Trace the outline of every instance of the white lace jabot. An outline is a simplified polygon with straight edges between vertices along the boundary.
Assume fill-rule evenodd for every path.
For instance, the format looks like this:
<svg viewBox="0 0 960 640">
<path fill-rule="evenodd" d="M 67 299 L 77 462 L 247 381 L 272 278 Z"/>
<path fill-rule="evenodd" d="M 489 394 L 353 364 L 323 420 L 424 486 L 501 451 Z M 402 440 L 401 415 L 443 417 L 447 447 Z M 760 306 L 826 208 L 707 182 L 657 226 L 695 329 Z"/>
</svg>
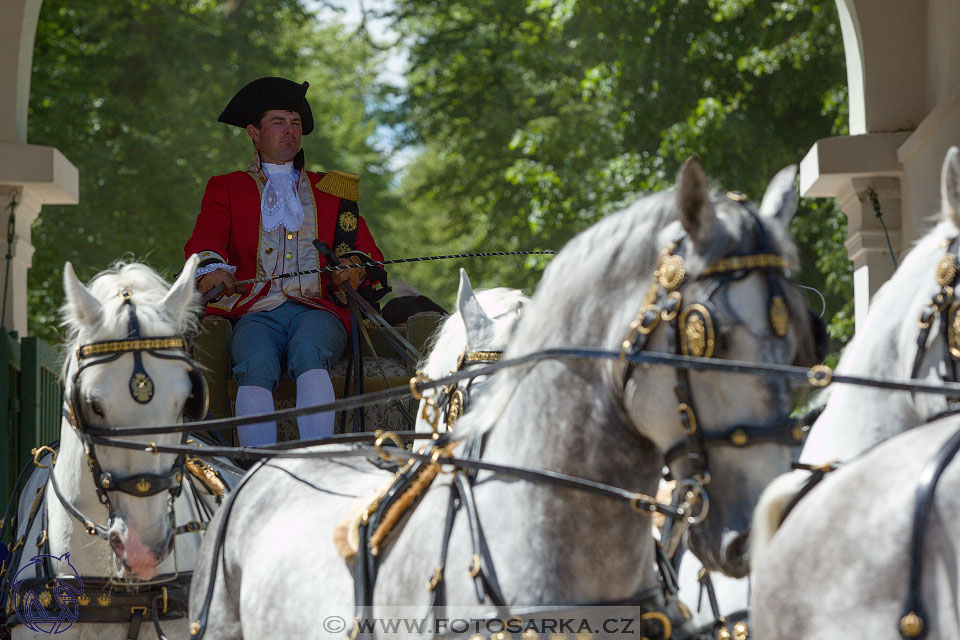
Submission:
<svg viewBox="0 0 960 640">
<path fill-rule="evenodd" d="M 263 189 L 261 201 L 261 214 L 262 224 L 265 231 L 272 231 L 282 225 L 289 231 L 298 231 L 302 226 L 304 219 L 304 211 L 297 192 L 297 186 L 298 172 L 293 170 L 293 162 L 281 165 L 262 163 L 261 167 L 268 177 L 267 182 Z"/>
</svg>

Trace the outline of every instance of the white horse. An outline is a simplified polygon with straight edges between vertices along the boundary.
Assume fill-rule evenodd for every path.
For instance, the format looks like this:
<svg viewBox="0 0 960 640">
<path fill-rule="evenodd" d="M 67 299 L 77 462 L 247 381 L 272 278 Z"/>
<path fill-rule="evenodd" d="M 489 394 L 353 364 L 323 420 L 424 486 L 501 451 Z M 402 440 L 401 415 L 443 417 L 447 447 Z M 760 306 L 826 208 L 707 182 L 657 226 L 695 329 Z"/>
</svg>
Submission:
<svg viewBox="0 0 960 640">
<path fill-rule="evenodd" d="M 186 582 L 195 563 L 202 533 L 201 522 L 216 504 L 207 489 L 195 490 L 174 454 L 133 451 L 91 443 L 90 429 L 113 427 L 138 427 L 182 422 L 183 418 L 202 419 L 206 404 L 201 379 L 186 352 L 182 335 L 194 329 L 200 306 L 193 279 L 198 261 L 194 255 L 172 287 L 148 267 L 133 262 L 96 276 L 87 289 L 77 278 L 69 262 L 64 267 L 65 302 L 62 311 L 68 335 L 64 367 L 65 403 L 58 450 L 38 452 L 37 461 L 52 470 L 34 473 L 21 497 L 18 534 L 20 542 L 19 561 L 10 568 L 14 591 L 6 613 L 8 623 L 27 622 L 13 627 L 13 639 L 43 638 L 53 631 L 44 617 L 68 613 L 56 631 L 69 638 L 127 639 L 129 632 L 142 639 L 157 638 L 149 612 L 152 594 L 159 596 L 158 611 L 177 612 L 177 598 L 186 599 Z M 181 433 L 155 436 L 129 436 L 127 440 L 161 444 L 180 444 Z M 181 638 L 188 633 L 182 602 L 180 619 L 163 621 L 165 631 Z M 205 466 L 191 459 L 194 469 Z"/>
<path fill-rule="evenodd" d="M 438 475 L 411 512 L 400 518 L 372 557 L 365 545 L 347 562 L 330 541 L 336 531 L 356 532 L 349 514 L 360 514 L 391 476 L 362 462 L 301 459 L 265 463 L 250 473 L 228 507 L 219 510 L 206 537 L 191 592 L 191 633 L 209 638 L 340 637 L 349 631 L 358 603 L 353 579 L 373 563 L 376 585 L 368 583 L 378 617 L 392 606 L 411 606 L 421 614 L 439 597 L 467 618 L 522 606 L 630 603 L 632 612 L 644 611 L 645 624 L 681 625 L 684 619 L 669 616 L 655 566 L 649 520 L 632 512 L 625 502 L 567 487 L 530 482 L 481 470 L 466 491 L 467 474 Z M 778 269 L 797 258 L 785 228 L 796 206 L 792 170 L 781 172 L 772 182 L 758 214 L 732 199 L 710 195 L 699 161 L 691 160 L 681 170 L 676 191 L 647 197 L 580 234 L 551 262 L 504 357 L 514 357 L 552 347 L 587 347 L 620 350 L 626 336 L 647 335 L 644 349 L 667 352 L 669 327 L 678 313 L 684 320 L 684 348 L 694 353 L 765 362 L 812 361 L 811 330 L 803 297 Z M 543 469 L 626 488 L 643 512 L 642 494 L 655 494 L 665 453 L 676 445 L 692 446 L 680 428 L 707 438 L 732 425 L 765 425 L 790 411 L 788 386 L 775 379 L 694 371 L 687 378 L 700 413 L 691 406 L 679 410 L 673 389 L 679 377 L 674 369 L 584 358 L 545 361 L 498 373 L 454 431 L 459 455 L 468 446 L 486 463 Z M 679 478 L 711 476 L 709 512 L 690 540 L 707 565 L 740 575 L 746 570 L 745 541 L 750 512 L 763 486 L 790 464 L 788 447 L 763 442 L 748 448 L 709 445 L 705 469 L 697 469 L 688 454 L 673 458 L 672 470 Z M 444 523 L 454 486 L 465 502 L 446 537 Z M 774 330 L 769 319 L 773 309 L 784 323 Z M 662 310 L 667 328 L 654 327 Z"/>
<path fill-rule="evenodd" d="M 757 569 L 754 576 L 753 626 L 758 638 L 779 638 L 788 630 L 791 638 L 811 639 L 844 636 L 843 630 L 857 630 L 862 637 L 895 639 L 906 587 L 905 559 L 916 474 L 957 420 L 951 417 L 922 429 L 923 434 L 904 433 L 947 410 L 945 396 L 842 385 L 829 390 L 823 413 L 813 426 L 800 460 L 813 464 L 852 460 L 851 464 L 810 491 L 780 526 L 784 511 L 808 478 L 808 472 L 794 472 L 776 480 L 764 495 L 755 515 Z M 866 322 L 845 351 L 836 371 L 844 373 L 906 379 L 916 370 L 918 379 L 935 382 L 945 379 L 949 363 L 944 356 L 940 333 L 947 330 L 934 313 L 929 335 L 918 360 L 919 319 L 934 298 L 953 277 L 943 262 L 949 240 L 960 232 L 960 151 L 955 147 L 948 152 L 941 173 L 942 221 L 921 239 L 873 299 Z M 956 547 L 936 546 L 930 558 L 934 567 L 924 576 L 929 612 L 936 614 L 935 638 L 960 638 L 955 581 L 944 583 L 944 576 L 957 573 Z M 938 491 L 936 512 L 945 524 L 957 512 L 946 509 L 957 492 L 948 472 L 942 491 Z M 940 524 L 934 527 L 941 543 L 957 545 L 950 531 L 940 531 Z"/>
<path fill-rule="evenodd" d="M 480 365 L 497 359 L 516 329 L 524 307 L 529 300 L 520 290 L 505 288 L 495 288 L 474 293 L 465 269 L 461 269 L 456 312 L 447 317 L 430 340 L 429 353 L 418 367 L 420 373 L 430 379 L 438 379 L 471 365 Z M 457 401 L 451 397 L 453 390 L 443 398 L 437 389 L 425 391 L 418 407 L 416 431 L 421 432 L 444 431 L 446 426 L 452 427 L 460 413 L 465 409 L 466 394 L 474 395 L 479 392 L 479 384 L 469 385 L 465 380 L 456 385 L 462 391 Z"/>
</svg>

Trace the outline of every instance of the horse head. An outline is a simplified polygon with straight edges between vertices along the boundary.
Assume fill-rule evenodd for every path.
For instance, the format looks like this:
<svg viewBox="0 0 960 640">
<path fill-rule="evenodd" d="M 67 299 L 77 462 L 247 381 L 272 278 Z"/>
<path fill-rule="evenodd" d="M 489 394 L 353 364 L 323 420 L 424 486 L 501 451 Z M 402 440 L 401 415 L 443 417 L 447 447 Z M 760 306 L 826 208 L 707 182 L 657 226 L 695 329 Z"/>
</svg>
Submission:
<svg viewBox="0 0 960 640">
<path fill-rule="evenodd" d="M 465 270 L 461 269 L 457 300 L 457 312 L 448 317 L 436 332 L 429 355 L 419 368 L 428 378 L 437 379 L 470 365 L 479 365 L 497 358 L 512 336 L 528 299 L 518 289 L 496 288 L 475 293 Z M 457 415 L 466 409 L 465 403 L 468 391 L 476 392 L 478 386 L 465 379 L 457 386 L 461 389 L 457 398 L 457 390 L 448 395 L 434 391 L 425 393 L 419 407 L 416 431 L 430 432 L 433 428 L 430 423 L 442 413 L 447 413 L 447 428 L 452 427 L 451 410 Z M 452 407 L 450 403 L 462 403 L 459 408 Z"/>
<path fill-rule="evenodd" d="M 694 356 L 764 363 L 814 365 L 818 360 L 815 322 L 802 294 L 788 277 L 797 254 L 788 234 L 788 224 L 796 209 L 795 166 L 782 170 L 771 182 L 759 208 L 754 210 L 740 194 L 711 195 L 705 174 L 695 157 L 680 169 L 675 196 L 677 224 L 669 225 L 660 233 L 662 250 L 653 281 L 627 342 L 632 350 L 677 352 Z M 689 531 L 688 543 L 707 568 L 738 577 L 748 573 L 748 539 L 752 510 L 766 484 L 790 468 L 790 447 L 799 444 L 799 434 L 789 416 L 794 401 L 786 379 L 723 372 L 671 370 L 634 367 L 624 383 L 624 404 L 638 430 L 662 451 L 673 476 L 677 478 L 702 520 Z"/>
<path fill-rule="evenodd" d="M 65 303 L 61 311 L 69 333 L 69 349 L 64 368 L 65 394 L 73 428 L 61 430 L 64 444 L 56 470 L 63 485 L 92 482 L 100 502 L 108 509 L 108 525 L 99 528 L 90 521 L 85 525 L 108 539 L 120 577 L 130 573 L 141 579 L 153 578 L 174 544 L 172 500 L 180 492 L 183 470 L 183 456 L 148 451 L 150 444 L 179 444 L 182 435 L 130 436 L 125 440 L 143 442 L 145 451 L 113 448 L 97 438 L 98 430 L 150 426 L 203 418 L 205 399 L 202 378 L 187 355 L 183 335 L 194 328 L 199 307 L 194 279 L 198 258 L 190 257 L 175 284 L 170 288 L 154 271 L 141 264 L 128 264 L 98 275 L 87 288 L 79 281 L 70 263 L 64 266 Z M 78 453 L 70 464 L 68 450 Z"/>
</svg>

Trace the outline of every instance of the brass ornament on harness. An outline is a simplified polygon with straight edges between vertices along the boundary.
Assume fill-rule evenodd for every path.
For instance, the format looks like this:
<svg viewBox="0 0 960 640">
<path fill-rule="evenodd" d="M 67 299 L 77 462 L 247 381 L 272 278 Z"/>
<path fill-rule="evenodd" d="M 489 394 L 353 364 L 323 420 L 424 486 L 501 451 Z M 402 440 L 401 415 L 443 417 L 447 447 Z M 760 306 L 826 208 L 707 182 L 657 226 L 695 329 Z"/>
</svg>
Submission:
<svg viewBox="0 0 960 640">
<path fill-rule="evenodd" d="M 749 636 L 749 629 L 747 623 L 744 621 L 739 621 L 734 625 L 733 632 L 733 640 L 748 640 Z"/>
<path fill-rule="evenodd" d="M 447 418 L 447 431 L 451 430 L 463 412 L 465 402 L 465 398 L 462 389 L 457 388 L 450 397 Z"/>
<path fill-rule="evenodd" d="M 670 640 L 672 633 L 672 625 L 668 617 L 661 612 L 657 611 L 651 611 L 641 614 L 640 620 L 655 620 L 660 623 L 662 630 L 660 637 L 664 640 Z"/>
<path fill-rule="evenodd" d="M 752 254 L 744 256 L 733 256 L 718 260 L 702 272 L 701 276 L 706 276 L 737 271 L 763 269 L 771 268 L 786 271 L 788 267 L 788 262 L 783 256 L 772 254 Z"/>
<path fill-rule="evenodd" d="M 957 264 L 956 259 L 952 254 L 948 254 L 941 257 L 936 269 L 936 279 L 938 284 L 943 287 L 952 284 L 957 274 Z"/>
<path fill-rule="evenodd" d="M 672 291 L 678 288 L 682 283 L 686 274 L 683 257 L 676 255 L 669 254 L 662 257 L 656 275 L 661 286 L 668 291 Z"/>
<path fill-rule="evenodd" d="M 77 601 L 80 606 L 87 606 L 93 601 L 87 594 L 82 594 L 77 597 Z"/>
<path fill-rule="evenodd" d="M 198 458 L 187 456 L 185 466 L 188 472 L 200 481 L 208 491 L 215 496 L 218 501 L 223 499 L 226 493 L 226 488 L 221 478 L 215 469 Z"/>
<path fill-rule="evenodd" d="M 693 435 L 697 430 L 697 420 L 693 410 L 687 403 L 680 403 L 677 407 L 678 414 L 681 416 L 681 431 L 686 435 Z M 682 419 L 684 417 L 688 418 L 685 420 Z"/>
<path fill-rule="evenodd" d="M 771 300 L 769 308 L 769 316 L 771 327 L 777 337 L 782 338 L 786 336 L 789 326 L 789 313 L 788 308 L 782 296 L 777 295 Z"/>
<path fill-rule="evenodd" d="M 404 461 L 384 451 L 382 447 L 385 441 L 389 441 L 399 448 L 404 448 L 403 444 L 397 434 L 391 431 L 383 432 L 376 438 L 374 445 L 378 454 L 384 461 L 391 462 L 402 462 Z"/>
<path fill-rule="evenodd" d="M 147 493 L 150 489 L 153 484 L 145 479 L 141 478 L 135 485 L 136 489 L 141 493 Z"/>
<path fill-rule="evenodd" d="M 951 304 L 947 313 L 947 335 L 949 350 L 951 354 L 954 358 L 960 358 L 960 301 L 956 301 Z"/>
<path fill-rule="evenodd" d="M 154 394 L 154 385 L 152 379 L 144 373 L 137 373 L 130 379 L 130 390 L 131 394 L 138 403 L 145 404 L 151 401 Z"/>
<path fill-rule="evenodd" d="M 175 349 L 186 350 L 186 344 L 182 337 L 167 337 L 165 338 L 147 338 L 131 339 L 93 343 L 79 347 L 77 351 L 78 360 L 89 356 L 139 351 Z"/>
<path fill-rule="evenodd" d="M 680 312 L 682 301 L 682 294 L 678 291 L 671 291 L 667 297 L 667 301 L 664 306 L 665 307 L 660 314 L 660 318 L 665 322 L 672 322 Z"/>
<path fill-rule="evenodd" d="M 713 355 L 716 344 L 716 339 L 713 320 L 709 310 L 702 304 L 696 303 L 684 308 L 679 317 L 679 325 L 681 341 L 681 350 L 684 355 L 709 358 Z"/>
<path fill-rule="evenodd" d="M 46 469 L 56 464 L 57 452 L 49 446 L 45 445 L 38 448 L 35 448 L 31 450 L 33 457 L 33 464 L 42 469 Z M 44 452 L 49 452 L 52 454 L 50 466 L 40 464 L 39 459 Z"/>
<path fill-rule="evenodd" d="M 828 386 L 832 380 L 832 369 L 825 365 L 820 364 L 810 368 L 807 375 L 809 384 L 812 386 L 820 388 Z"/>
<path fill-rule="evenodd" d="M 919 637 L 923 630 L 924 624 L 922 619 L 915 613 L 911 611 L 902 617 L 899 622 L 899 629 L 904 636 L 912 638 Z"/>
</svg>

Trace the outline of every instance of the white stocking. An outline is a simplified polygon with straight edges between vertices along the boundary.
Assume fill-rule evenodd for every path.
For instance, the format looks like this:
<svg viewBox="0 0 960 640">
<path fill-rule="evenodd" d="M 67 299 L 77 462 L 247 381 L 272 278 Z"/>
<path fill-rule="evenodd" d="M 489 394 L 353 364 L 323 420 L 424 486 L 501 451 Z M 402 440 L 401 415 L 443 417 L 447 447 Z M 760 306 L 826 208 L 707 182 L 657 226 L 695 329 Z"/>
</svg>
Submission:
<svg viewBox="0 0 960 640">
<path fill-rule="evenodd" d="M 333 386 L 328 371 L 324 369 L 311 369 L 298 376 L 296 381 L 297 393 L 296 404 L 297 408 L 334 402 L 335 398 Z M 312 439 L 329 437 L 333 435 L 334 427 L 335 411 L 298 416 L 298 425 L 301 439 Z"/>
<path fill-rule="evenodd" d="M 235 412 L 237 417 L 275 411 L 272 391 L 258 386 L 246 385 L 238 387 Z M 277 440 L 277 431 L 275 421 L 265 422 L 238 426 L 238 435 L 242 446 L 257 446 L 275 444 Z"/>
</svg>

